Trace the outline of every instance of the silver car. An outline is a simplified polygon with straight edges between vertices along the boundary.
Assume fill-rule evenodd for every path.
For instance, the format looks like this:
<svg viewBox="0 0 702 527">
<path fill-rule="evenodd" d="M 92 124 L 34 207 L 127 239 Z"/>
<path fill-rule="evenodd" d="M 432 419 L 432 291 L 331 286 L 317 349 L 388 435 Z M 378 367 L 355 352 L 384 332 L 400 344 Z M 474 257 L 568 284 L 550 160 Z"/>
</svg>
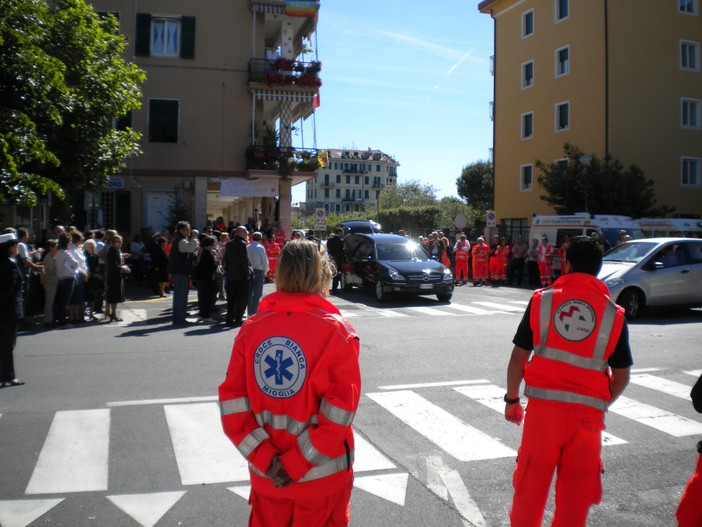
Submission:
<svg viewBox="0 0 702 527">
<path fill-rule="evenodd" d="M 618 304 L 625 308 L 627 320 L 635 319 L 648 306 L 653 307 L 668 306 L 691 307 L 702 306 L 702 239 L 686 238 L 648 238 L 626 242 L 606 252 L 603 257 L 603 266 L 598 276 L 609 288 L 612 299 Z"/>
</svg>

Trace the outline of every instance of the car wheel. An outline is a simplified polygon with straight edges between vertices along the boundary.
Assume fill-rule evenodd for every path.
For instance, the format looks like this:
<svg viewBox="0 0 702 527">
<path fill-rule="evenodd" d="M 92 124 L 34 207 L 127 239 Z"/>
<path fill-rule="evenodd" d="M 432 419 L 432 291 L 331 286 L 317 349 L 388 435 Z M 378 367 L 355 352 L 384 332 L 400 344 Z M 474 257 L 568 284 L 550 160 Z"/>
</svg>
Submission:
<svg viewBox="0 0 702 527">
<path fill-rule="evenodd" d="M 342 290 L 346 292 L 351 291 L 353 286 L 346 281 L 346 277 L 344 272 L 342 272 L 340 278 L 340 282 Z"/>
<path fill-rule="evenodd" d="M 452 297 L 452 293 L 437 293 L 437 297 L 438 301 L 443 302 L 450 302 L 450 301 Z"/>
<path fill-rule="evenodd" d="M 382 280 L 381 279 L 377 279 L 375 285 L 375 294 L 376 298 L 379 302 L 383 302 L 387 300 L 387 295 L 384 291 L 384 284 Z"/>
<path fill-rule="evenodd" d="M 622 292 L 617 301 L 618 304 L 625 309 L 625 315 L 627 320 L 632 320 L 638 317 L 645 307 L 645 302 L 641 293 L 634 289 L 627 289 Z"/>
</svg>

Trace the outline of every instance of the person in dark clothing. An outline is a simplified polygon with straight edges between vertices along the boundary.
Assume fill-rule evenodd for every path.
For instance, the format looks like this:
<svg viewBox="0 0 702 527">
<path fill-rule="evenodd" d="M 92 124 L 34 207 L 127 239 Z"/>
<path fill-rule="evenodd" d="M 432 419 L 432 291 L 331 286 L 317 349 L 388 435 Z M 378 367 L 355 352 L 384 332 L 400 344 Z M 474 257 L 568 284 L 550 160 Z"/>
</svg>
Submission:
<svg viewBox="0 0 702 527">
<path fill-rule="evenodd" d="M 205 323 L 212 323 L 216 322 L 211 318 L 211 313 L 214 303 L 216 294 L 217 276 L 216 277 L 217 265 L 214 259 L 213 251 L 216 240 L 213 236 L 204 236 L 201 242 L 201 246 L 195 269 L 196 276 L 193 276 L 193 280 L 196 280 L 199 315 L 200 320 Z"/>
<path fill-rule="evenodd" d="M 223 263 L 226 276 L 226 285 L 227 305 L 226 324 L 233 327 L 240 326 L 243 321 L 244 312 L 247 306 L 249 282 L 249 264 L 246 241 L 248 233 L 245 227 L 240 226 L 235 229 L 235 234 L 226 246 L 223 258 Z"/>
<path fill-rule="evenodd" d="M 156 286 L 160 297 L 166 297 L 165 289 L 169 281 L 168 270 L 168 255 L 165 249 L 166 243 L 166 239 L 161 236 L 156 238 L 155 243 L 152 247 L 151 252 L 151 267 L 153 275 L 152 280 Z"/>
<path fill-rule="evenodd" d="M 123 255 L 121 251 L 122 244 L 122 240 L 121 236 L 117 235 L 112 238 L 110 247 L 107 253 L 107 262 L 105 268 L 105 284 L 106 288 L 105 295 L 106 304 L 105 315 L 112 321 L 121 321 L 117 313 L 117 304 L 125 302 L 125 295 L 124 276 L 130 273 L 130 268 L 125 265 Z"/>
<path fill-rule="evenodd" d="M 336 272 L 333 278 L 331 292 L 336 294 L 339 286 L 342 268 L 344 258 L 345 258 L 343 246 L 343 228 L 336 229 L 334 234 L 327 242 L 327 249 L 334 262 L 336 268 Z"/>
<path fill-rule="evenodd" d="M 8 386 L 16 386 L 25 384 L 15 376 L 13 353 L 16 342 L 20 319 L 22 315 L 22 305 L 23 277 L 16 260 L 18 252 L 18 239 L 14 233 L 0 234 L 0 387 Z"/>
</svg>

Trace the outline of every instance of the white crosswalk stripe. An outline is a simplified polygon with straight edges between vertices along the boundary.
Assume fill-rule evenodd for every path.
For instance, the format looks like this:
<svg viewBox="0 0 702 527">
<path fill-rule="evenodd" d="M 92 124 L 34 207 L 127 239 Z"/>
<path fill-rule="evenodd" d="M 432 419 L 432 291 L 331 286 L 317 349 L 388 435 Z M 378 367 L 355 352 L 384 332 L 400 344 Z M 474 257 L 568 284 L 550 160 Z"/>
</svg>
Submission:
<svg viewBox="0 0 702 527">
<path fill-rule="evenodd" d="M 354 304 L 352 309 L 348 303 L 338 303 L 337 306 L 344 317 L 348 318 L 371 317 L 401 318 L 411 316 L 439 316 L 480 315 L 503 314 L 508 313 L 519 314 L 524 312 L 524 306 L 529 302 L 523 301 L 509 301 L 504 303 L 479 301 L 481 302 L 471 302 L 467 305 L 454 302 L 446 304 L 439 304 L 435 306 L 410 306 L 390 309 L 386 307 Z"/>
<path fill-rule="evenodd" d="M 432 316 L 454 316 L 454 314 L 446 311 L 440 310 L 435 308 L 423 307 L 413 307 L 407 308 L 416 312 Z"/>
<path fill-rule="evenodd" d="M 652 389 L 686 400 L 690 398 L 691 386 L 673 381 L 660 377 L 647 374 L 636 374 L 631 376 L 630 381 L 632 383 Z"/>
<path fill-rule="evenodd" d="M 610 407 L 609 411 L 621 415 L 638 422 L 675 437 L 681 437 L 702 434 L 702 423 L 694 421 L 690 419 L 650 405 L 642 403 L 624 396 L 620 396 L 618 400 Z"/>
</svg>

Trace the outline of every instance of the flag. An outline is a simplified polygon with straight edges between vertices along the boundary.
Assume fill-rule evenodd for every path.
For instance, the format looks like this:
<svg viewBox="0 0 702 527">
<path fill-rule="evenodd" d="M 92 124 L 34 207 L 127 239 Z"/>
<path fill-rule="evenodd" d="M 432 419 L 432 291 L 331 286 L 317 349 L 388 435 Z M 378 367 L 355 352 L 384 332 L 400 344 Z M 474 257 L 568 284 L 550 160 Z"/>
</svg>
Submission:
<svg viewBox="0 0 702 527">
<path fill-rule="evenodd" d="M 319 6 L 317 0 L 286 0 L 285 5 L 285 13 L 287 16 L 312 18 L 316 17 Z"/>
<path fill-rule="evenodd" d="M 319 164 L 321 168 L 325 168 L 328 164 L 329 160 L 329 155 L 328 150 L 321 150 L 318 152 L 317 159 Z"/>
<path fill-rule="evenodd" d="M 314 96 L 313 99 L 313 108 L 318 108 L 320 105 L 320 95 L 318 91 Z"/>
</svg>

